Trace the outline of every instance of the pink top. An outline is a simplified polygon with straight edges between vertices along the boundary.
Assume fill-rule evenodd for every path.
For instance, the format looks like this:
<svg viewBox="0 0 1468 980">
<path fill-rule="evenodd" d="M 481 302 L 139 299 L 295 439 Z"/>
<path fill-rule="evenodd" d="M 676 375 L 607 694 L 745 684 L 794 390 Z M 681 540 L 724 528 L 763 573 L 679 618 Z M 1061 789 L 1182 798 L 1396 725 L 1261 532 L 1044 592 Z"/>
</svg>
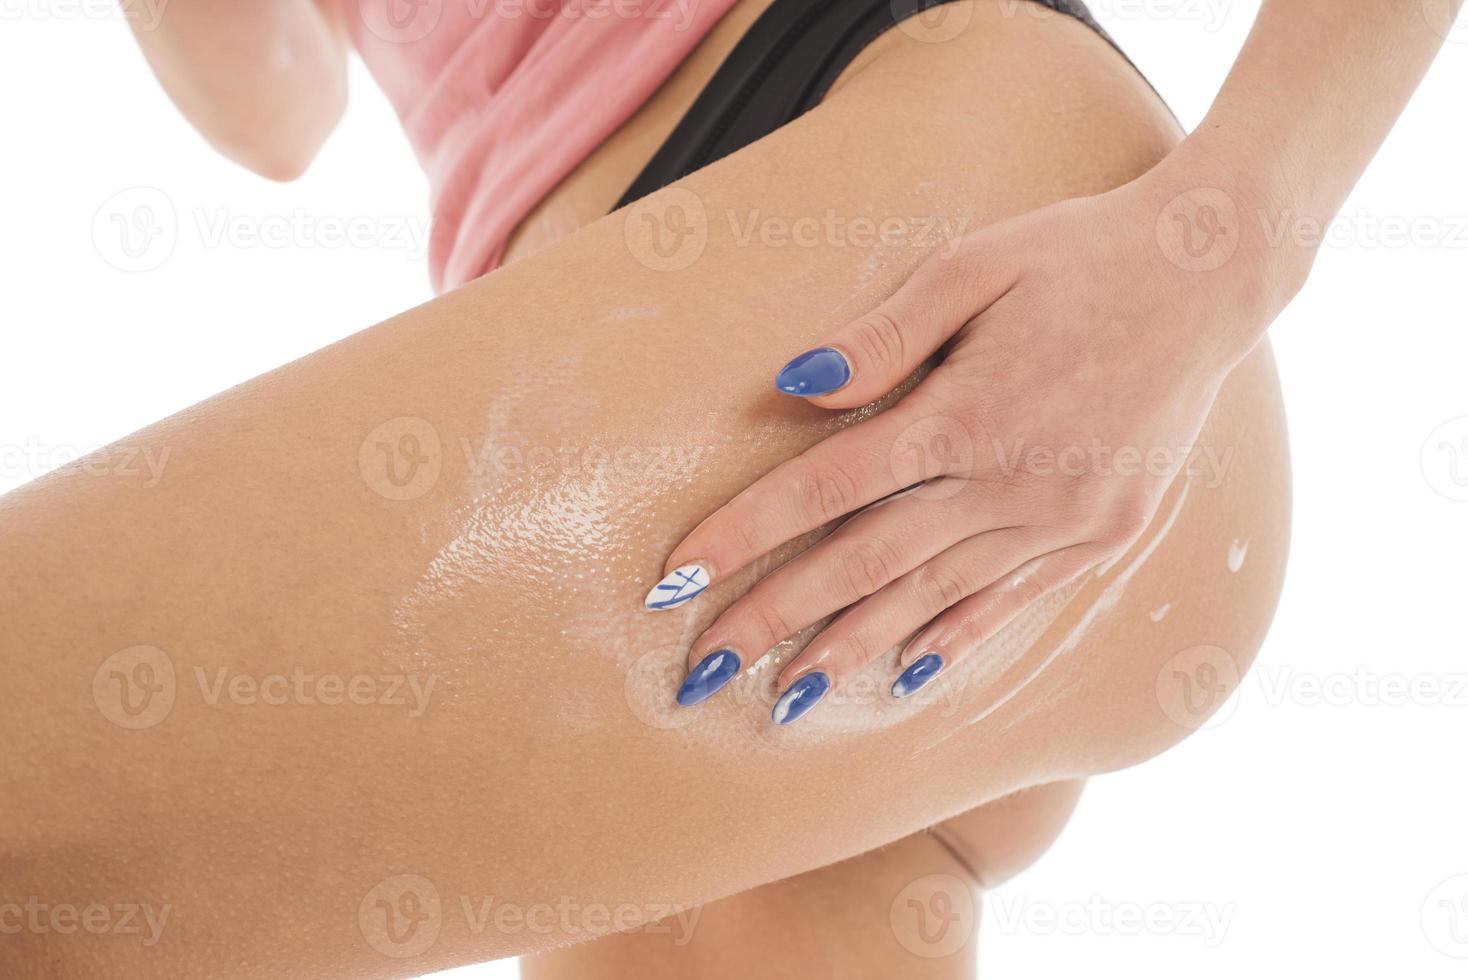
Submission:
<svg viewBox="0 0 1468 980">
<path fill-rule="evenodd" d="M 649 98 L 736 0 L 350 0 L 342 4 L 356 48 L 395 108 L 430 181 L 432 220 L 429 255 L 433 288 L 449 290 L 495 268 L 510 233 L 547 193 Z"/>
</svg>

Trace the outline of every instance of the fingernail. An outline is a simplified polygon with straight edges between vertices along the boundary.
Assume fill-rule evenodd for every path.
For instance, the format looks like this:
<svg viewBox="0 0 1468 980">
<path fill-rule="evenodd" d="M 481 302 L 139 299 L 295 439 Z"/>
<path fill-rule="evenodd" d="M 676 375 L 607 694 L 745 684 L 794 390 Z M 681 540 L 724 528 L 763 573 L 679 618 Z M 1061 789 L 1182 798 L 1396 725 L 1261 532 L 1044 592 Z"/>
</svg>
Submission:
<svg viewBox="0 0 1468 980">
<path fill-rule="evenodd" d="M 673 570 L 650 590 L 645 600 L 645 609 L 650 610 L 663 610 L 676 607 L 694 598 L 710 585 L 710 575 L 707 569 L 699 564 L 687 564 Z"/>
<path fill-rule="evenodd" d="M 741 663 L 739 656 L 730 649 L 721 649 L 706 656 L 689 672 L 676 696 L 678 703 L 684 706 L 693 706 L 702 702 L 724 687 L 739 671 Z"/>
<path fill-rule="evenodd" d="M 814 672 L 804 676 L 794 683 L 776 702 L 772 712 L 772 718 L 776 724 L 787 725 L 797 720 L 813 708 L 824 696 L 830 688 L 831 684 L 829 677 L 823 672 Z"/>
<path fill-rule="evenodd" d="M 785 365 L 777 375 L 776 387 L 784 393 L 805 397 L 819 396 L 833 392 L 845 386 L 851 379 L 852 369 L 845 356 L 838 350 L 828 347 L 820 347 L 802 353 Z"/>
<path fill-rule="evenodd" d="M 942 657 L 936 653 L 928 653 L 912 663 L 894 682 L 891 689 L 893 696 L 900 699 L 910 696 L 931 681 L 942 669 L 944 665 Z"/>
</svg>

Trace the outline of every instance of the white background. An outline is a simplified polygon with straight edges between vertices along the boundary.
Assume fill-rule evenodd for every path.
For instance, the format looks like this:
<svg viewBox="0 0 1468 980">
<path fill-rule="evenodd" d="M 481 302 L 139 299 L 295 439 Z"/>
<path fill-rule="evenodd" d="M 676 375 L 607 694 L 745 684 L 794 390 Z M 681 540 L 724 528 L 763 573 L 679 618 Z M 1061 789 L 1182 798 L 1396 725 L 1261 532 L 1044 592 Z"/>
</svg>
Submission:
<svg viewBox="0 0 1468 980">
<path fill-rule="evenodd" d="M 1460 178 L 1467 151 L 1468 23 L 1460 20 L 1448 47 L 1344 212 L 1337 239 L 1324 249 L 1309 287 L 1275 327 L 1296 462 L 1294 546 L 1282 607 L 1260 662 L 1223 720 L 1140 769 L 1094 781 L 1065 837 L 1037 867 L 988 898 L 981 968 L 991 978 L 1077 975 L 1236 977 L 1242 974 L 1461 977 L 1468 968 L 1468 878 L 1468 874 L 1464 564 L 1468 538 L 1468 422 L 1438 428 L 1468 414 L 1468 341 L 1462 299 L 1468 276 L 1468 191 Z M 426 186 L 385 101 L 354 63 L 351 110 L 308 175 L 292 185 L 271 185 L 213 155 L 172 110 L 110 5 L 52 0 L 0 0 L 0 221 L 0 492 L 231 385 L 428 298 L 424 251 Z M 1200 118 L 1246 33 L 1258 3 L 1220 0 L 1101 0 L 1095 10 L 1189 125 Z M 123 254 L 113 216 L 132 213 L 148 204 L 166 234 L 136 259 Z M 1114 926 L 1114 912 L 1146 911 L 1155 925 L 1138 931 Z M 1222 936 L 1206 933 L 1188 918 L 1197 910 L 1229 918 Z M 455 971 L 458 979 L 513 976 L 509 963 Z M 354 245 L 322 240 L 348 219 L 357 219 Z M 1404 700 L 1393 685 L 1416 682 Z"/>
</svg>

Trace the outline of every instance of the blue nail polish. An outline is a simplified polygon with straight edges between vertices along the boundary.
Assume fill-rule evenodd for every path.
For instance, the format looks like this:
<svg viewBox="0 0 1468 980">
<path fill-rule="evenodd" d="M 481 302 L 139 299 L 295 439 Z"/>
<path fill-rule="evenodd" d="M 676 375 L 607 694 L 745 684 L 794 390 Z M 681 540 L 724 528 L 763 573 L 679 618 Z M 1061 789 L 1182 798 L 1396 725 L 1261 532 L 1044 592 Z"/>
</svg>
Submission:
<svg viewBox="0 0 1468 980">
<path fill-rule="evenodd" d="M 693 706 L 702 702 L 724 687 L 739 671 L 741 663 L 740 657 L 731 650 L 721 649 L 707 655 L 689 672 L 676 696 L 678 703 L 684 706 Z"/>
<path fill-rule="evenodd" d="M 913 662 L 894 682 L 891 689 L 893 696 L 900 699 L 910 696 L 928 683 L 940 672 L 944 665 L 942 657 L 935 653 L 928 653 Z"/>
<path fill-rule="evenodd" d="M 794 683 L 775 703 L 772 713 L 772 717 L 776 724 L 785 725 L 792 723 L 804 715 L 820 701 L 831 687 L 830 679 L 825 673 L 815 672 L 804 676 Z"/>
<path fill-rule="evenodd" d="M 776 378 L 776 388 L 785 393 L 805 397 L 819 396 L 833 392 L 845 386 L 850 380 L 852 373 L 851 367 L 845 356 L 838 350 L 828 347 L 821 347 L 804 352 L 793 359 L 781 369 Z"/>
</svg>

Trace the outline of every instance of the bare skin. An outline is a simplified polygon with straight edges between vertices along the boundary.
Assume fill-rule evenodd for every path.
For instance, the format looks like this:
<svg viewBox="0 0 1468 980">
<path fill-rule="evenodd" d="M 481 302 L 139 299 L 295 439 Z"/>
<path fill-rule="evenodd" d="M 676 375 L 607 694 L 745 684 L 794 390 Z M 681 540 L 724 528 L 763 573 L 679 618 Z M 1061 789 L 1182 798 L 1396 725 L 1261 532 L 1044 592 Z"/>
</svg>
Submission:
<svg viewBox="0 0 1468 980">
<path fill-rule="evenodd" d="M 1055 839 L 1075 807 L 1082 783 L 1068 780 L 1014 793 L 931 829 L 841 863 L 735 895 L 704 907 L 696 920 L 673 918 L 655 926 L 529 957 L 520 964 L 524 980 L 656 980 L 691 977 L 707 980 L 737 980 L 753 976 L 793 980 L 809 977 L 816 962 L 825 975 L 846 978 L 917 978 L 921 980 L 960 980 L 974 976 L 981 890 L 997 886 L 1036 860 Z"/>
<path fill-rule="evenodd" d="M 1070 201 L 971 232 L 927 260 L 891 297 L 824 338 L 817 353 L 842 366 L 839 380 L 789 382 L 786 390 L 830 410 L 851 410 L 885 395 L 936 354 L 938 364 L 889 414 L 837 434 L 761 479 L 704 521 L 667 558 L 666 571 L 696 565 L 714 581 L 812 527 L 850 516 L 837 534 L 765 578 L 690 647 L 690 672 L 708 657 L 748 656 L 833 613 L 841 615 L 781 672 L 780 690 L 822 692 L 840 683 L 904 640 L 900 666 L 917 668 L 917 682 L 950 668 L 1037 598 L 1116 558 L 1151 521 L 1173 476 L 1169 468 L 1087 463 L 1080 448 L 1096 445 L 1149 453 L 1194 444 L 1218 386 L 1304 283 L 1318 248 L 1318 236 L 1279 230 L 1292 222 L 1328 226 L 1438 52 L 1459 7 L 1459 0 L 1401 0 L 1343 5 L 1326 0 L 1265 0 L 1246 46 L 1205 121 L 1148 174 L 1108 193 Z M 922 467 L 919 475 L 944 493 L 901 500 L 875 513 L 855 512 L 916 480 L 889 464 L 913 428 L 953 422 L 960 451 Z M 979 432 L 994 446 L 1044 447 L 1046 464 L 1017 466 L 969 432 Z M 817 505 L 791 505 L 807 487 L 823 488 Z M 967 6 L 938 8 L 959 22 Z M 1038 9 L 1023 3 L 1009 6 L 1017 17 Z"/>
<path fill-rule="evenodd" d="M 846 361 L 851 375 L 838 392 L 811 396 L 812 403 L 839 411 L 883 397 L 943 345 L 941 366 L 882 420 L 843 432 L 766 476 L 698 526 L 666 561 L 665 571 L 696 563 L 716 580 L 800 531 L 829 522 L 912 481 L 887 462 L 915 419 L 975 420 L 990 435 L 1055 448 L 1085 444 L 1179 446 L 1195 440 L 1217 385 L 1305 280 L 1315 248 L 1294 236 L 1272 241 L 1253 216 L 1295 216 L 1328 224 L 1423 74 L 1459 8 L 1455 1 L 1354 6 L 1266 1 L 1247 46 L 1206 122 L 1146 178 L 1116 192 L 980 230 L 929 260 L 892 297 L 821 341 Z M 938 503 L 918 496 L 849 520 L 835 536 L 778 569 L 722 614 L 688 651 L 689 677 L 735 653 L 746 662 L 790 635 L 845 609 L 784 668 L 776 686 L 793 694 L 802 677 L 840 685 L 897 643 L 905 643 L 899 663 L 927 679 L 971 653 L 1029 604 L 1124 548 L 1153 515 L 1171 474 L 1009 474 L 981 454 L 959 454 L 921 475 L 954 486 Z M 906 962 L 889 930 L 874 921 L 864 929 L 832 930 L 828 955 L 845 958 L 842 974 L 884 976 L 934 968 L 932 961 Z M 659 965 L 676 950 L 642 937 L 617 941 L 605 964 L 584 952 L 561 975 L 590 976 Z M 733 976 L 770 968 L 768 950 L 732 939 L 708 961 Z M 1189 233 L 1216 225 L 1207 254 L 1195 253 L 1191 237 L 1168 238 L 1167 217 Z M 803 894 L 846 887 L 833 876 L 808 875 Z M 807 486 L 830 487 L 817 507 L 790 506 Z M 893 856 L 873 854 L 872 875 L 880 878 Z M 1009 587 L 1005 570 L 1028 581 L 1026 590 Z M 981 824 L 983 810 L 945 825 Z M 971 959 L 947 961 L 962 976 Z"/>
<path fill-rule="evenodd" d="M 246 5 L 224 0 L 121 0 L 122 7 L 140 47 L 171 100 L 218 152 L 270 180 L 292 180 L 303 172 L 341 116 L 346 104 L 346 44 L 336 0 L 264 0 Z"/>
<path fill-rule="evenodd" d="M 935 245 L 924 241 L 879 251 L 850 244 L 805 248 L 737 238 L 727 216 L 928 216 L 971 227 L 1119 185 L 1150 168 L 1177 139 L 1171 122 L 1129 67 L 1079 24 L 999 18 L 942 45 L 898 37 L 815 113 L 623 214 L 601 220 L 501 271 L 124 440 L 171 450 L 165 479 L 149 489 L 71 467 L 0 499 L 0 585 L 9 624 L 0 646 L 14 708 L 1 717 L 0 874 L 6 900 L 169 904 L 173 913 L 159 943 L 30 928 L 0 940 L 0 971 L 9 976 L 410 976 L 455 964 L 551 948 L 843 861 L 1025 788 L 1132 765 L 1185 737 L 1248 665 L 1265 631 L 1280 583 L 1287 537 L 1287 465 L 1276 381 L 1266 345 L 1255 349 L 1222 385 L 1201 439 L 1229 457 L 1219 477 L 1179 480 L 1132 551 L 1070 596 L 969 658 L 1003 669 L 937 681 L 926 703 L 896 706 L 869 691 L 823 707 L 821 726 L 774 731 L 767 721 L 774 669 L 750 677 L 694 714 L 668 706 L 690 642 L 761 570 L 728 579 L 687 611 L 648 617 L 640 606 L 664 556 L 701 517 L 772 467 L 848 423 L 770 392 L 768 351 L 814 341 L 887 296 Z M 420 715 L 389 704 L 324 704 L 318 687 L 272 706 L 215 680 L 292 675 L 345 679 L 405 675 L 434 690 Z M 636 216 L 663 214 L 692 192 L 709 215 L 707 243 L 689 266 L 661 271 Z M 382 927 L 400 912 L 404 874 L 442 900 L 432 943 L 404 959 Z M 141 664 L 174 670 L 172 705 L 134 699 L 128 716 L 119 699 Z M 571 906 L 581 918 L 545 929 L 474 914 L 488 897 L 517 911 Z M 532 466 L 533 451 L 569 448 L 573 465 Z M 1248 559 L 1230 572 L 1229 549 L 1243 541 Z M 773 669 L 798 652 L 797 642 L 775 651 Z M 625 456 L 602 466 L 589 444 Z M 590 909 L 631 909 L 611 923 Z M 682 452 L 654 466 L 647 450 Z"/>
<path fill-rule="evenodd" d="M 524 980 L 651 980 L 697 976 L 704 980 L 807 977 L 814 961 L 831 976 L 960 980 L 974 975 L 980 890 L 998 886 L 1036 860 L 1055 840 L 1075 806 L 1084 781 L 1070 780 L 1021 790 L 888 845 L 833 865 L 734 895 L 698 909 L 695 920 L 674 917 L 652 926 L 525 957 L 520 966 Z M 504 255 L 507 264 L 542 250 L 610 209 L 769 0 L 746 0 L 733 8 L 650 102 L 539 205 L 514 233 Z M 904 900 L 974 911 L 972 921 L 960 915 L 936 933 L 924 933 L 923 909 L 892 911 Z M 903 39 L 893 32 L 872 43 L 838 78 L 829 95 L 834 95 L 885 50 Z M 913 884 L 931 879 L 936 892 L 914 895 Z M 962 943 L 953 934 L 966 930 Z"/>
</svg>

